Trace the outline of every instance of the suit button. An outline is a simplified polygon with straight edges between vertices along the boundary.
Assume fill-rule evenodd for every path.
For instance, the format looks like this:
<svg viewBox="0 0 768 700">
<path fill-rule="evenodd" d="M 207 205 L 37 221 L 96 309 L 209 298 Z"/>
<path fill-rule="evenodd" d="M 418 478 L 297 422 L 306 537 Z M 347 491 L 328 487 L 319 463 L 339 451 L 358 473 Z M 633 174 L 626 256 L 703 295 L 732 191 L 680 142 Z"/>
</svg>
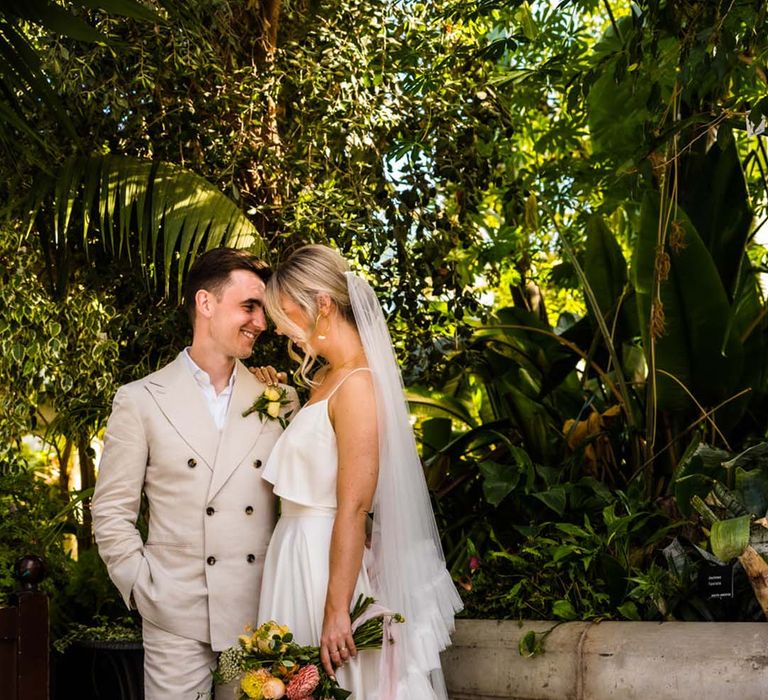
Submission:
<svg viewBox="0 0 768 700">
<path fill-rule="evenodd" d="M 253 507 L 249 505 L 245 508 L 245 512 L 247 515 L 251 515 L 253 512 Z"/>
<path fill-rule="evenodd" d="M 255 555 L 251 554 L 249 554 L 248 553 L 247 558 L 248 563 L 252 563 L 254 562 L 256 558 Z"/>
<path fill-rule="evenodd" d="M 190 458 L 187 463 L 188 467 L 193 468 L 197 466 L 197 463 L 195 459 L 194 458 Z"/>
<path fill-rule="evenodd" d="M 214 514 L 215 510 L 213 507 L 210 506 L 206 508 L 206 514 L 210 516 L 211 516 Z"/>
<path fill-rule="evenodd" d="M 258 459 L 257 459 L 253 462 L 253 466 L 258 469 L 259 468 L 261 468 L 262 464 L 262 460 Z"/>
<path fill-rule="evenodd" d="M 207 561 L 207 564 L 213 566 L 216 562 L 216 558 L 213 556 L 209 556 L 206 561 Z"/>
</svg>

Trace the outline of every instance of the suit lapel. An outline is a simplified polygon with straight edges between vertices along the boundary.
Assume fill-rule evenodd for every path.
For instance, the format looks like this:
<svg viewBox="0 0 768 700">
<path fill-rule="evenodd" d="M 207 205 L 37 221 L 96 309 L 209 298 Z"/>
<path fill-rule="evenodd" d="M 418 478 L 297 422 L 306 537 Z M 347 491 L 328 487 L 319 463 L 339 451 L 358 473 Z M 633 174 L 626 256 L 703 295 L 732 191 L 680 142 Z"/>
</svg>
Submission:
<svg viewBox="0 0 768 700">
<path fill-rule="evenodd" d="M 213 475 L 208 494 L 209 503 L 253 447 L 266 425 L 266 421 L 262 421 L 256 412 L 244 418 L 242 413 L 250 407 L 266 387 L 255 379 L 245 366 L 238 361 L 233 391 L 215 463 Z"/>
<path fill-rule="evenodd" d="M 184 441 L 200 456 L 210 469 L 214 468 L 219 440 L 219 434 L 204 398 L 191 373 L 181 352 L 174 361 L 152 376 L 145 386 L 162 412 Z"/>
</svg>

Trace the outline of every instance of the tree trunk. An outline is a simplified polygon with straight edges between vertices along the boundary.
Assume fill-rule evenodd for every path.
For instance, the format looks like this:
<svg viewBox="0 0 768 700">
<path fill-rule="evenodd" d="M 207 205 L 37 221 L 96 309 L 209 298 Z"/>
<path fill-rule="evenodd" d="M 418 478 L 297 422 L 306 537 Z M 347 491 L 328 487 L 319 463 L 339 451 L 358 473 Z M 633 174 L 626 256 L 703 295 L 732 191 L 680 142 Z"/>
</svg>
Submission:
<svg viewBox="0 0 768 700">
<path fill-rule="evenodd" d="M 66 439 L 63 451 L 58 453 L 59 459 L 59 488 L 60 492 L 65 498 L 69 499 L 69 466 L 73 445 L 72 440 Z"/>
<path fill-rule="evenodd" d="M 274 63 L 277 50 L 282 0 L 263 0 L 259 2 L 251 0 L 233 13 L 233 21 L 244 36 L 254 37 L 250 49 L 251 68 L 255 72 L 268 73 Z M 270 213 L 280 211 L 284 199 L 279 184 L 283 178 L 279 171 L 267 173 L 259 167 L 260 163 L 255 161 L 245 168 L 239 186 L 245 201 L 255 207 L 258 213 L 252 218 L 260 234 L 268 241 L 277 233 L 277 216 Z M 266 96 L 266 111 L 261 115 L 262 123 L 251 128 L 246 124 L 250 149 L 257 153 L 261 148 L 270 152 L 272 162 L 279 163 L 284 151 L 278 128 L 280 110 L 275 96 Z"/>
<path fill-rule="evenodd" d="M 84 490 L 93 488 L 95 484 L 95 468 L 92 451 L 88 438 L 79 438 L 77 442 L 77 446 L 80 465 L 81 479 L 81 488 Z M 92 544 L 92 529 L 91 498 L 82 500 L 83 514 L 82 526 L 79 529 L 77 538 L 78 542 L 78 551 L 81 552 L 91 548 Z"/>
<path fill-rule="evenodd" d="M 755 595 L 763 611 L 764 615 L 768 618 L 768 564 L 756 550 L 752 546 L 748 546 L 738 558 L 747 574 Z"/>
</svg>

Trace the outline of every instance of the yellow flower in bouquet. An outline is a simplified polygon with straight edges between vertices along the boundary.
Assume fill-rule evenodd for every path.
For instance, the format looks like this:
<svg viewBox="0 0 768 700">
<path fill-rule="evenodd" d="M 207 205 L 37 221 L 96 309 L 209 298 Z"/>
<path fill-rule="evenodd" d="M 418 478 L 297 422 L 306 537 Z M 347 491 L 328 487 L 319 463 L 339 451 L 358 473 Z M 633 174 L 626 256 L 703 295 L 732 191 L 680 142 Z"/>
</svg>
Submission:
<svg viewBox="0 0 768 700">
<path fill-rule="evenodd" d="M 267 681 L 272 678 L 268 670 L 264 669 L 250 670 L 244 675 L 241 681 L 241 688 L 247 697 L 253 700 L 264 700 L 265 697 L 263 693 L 264 687 Z"/>
<path fill-rule="evenodd" d="M 262 624 L 253 634 L 251 638 L 252 646 L 260 652 L 267 653 L 282 654 L 287 648 L 286 642 L 291 641 L 292 636 L 287 639 L 283 639 L 290 634 L 290 629 L 284 625 L 280 625 L 274 621 L 269 621 Z"/>
<path fill-rule="evenodd" d="M 286 691 L 286 687 L 282 680 L 273 676 L 267 669 L 262 668 L 260 669 L 248 671 L 243 677 L 240 684 L 241 689 L 249 699 L 256 700 L 278 700 L 284 697 Z"/>
</svg>

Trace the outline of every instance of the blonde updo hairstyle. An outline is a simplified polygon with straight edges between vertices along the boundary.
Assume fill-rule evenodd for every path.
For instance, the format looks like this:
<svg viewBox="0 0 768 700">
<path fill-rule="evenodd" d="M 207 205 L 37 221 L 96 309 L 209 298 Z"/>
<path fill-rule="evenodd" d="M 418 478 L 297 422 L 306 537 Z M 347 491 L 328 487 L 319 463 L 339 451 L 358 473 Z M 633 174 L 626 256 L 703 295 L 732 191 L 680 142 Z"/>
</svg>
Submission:
<svg viewBox="0 0 768 700">
<path fill-rule="evenodd" d="M 313 333 L 319 319 L 318 296 L 325 293 L 329 296 L 338 314 L 345 320 L 355 326 L 354 317 L 350 302 L 346 272 L 350 271 L 347 262 L 335 249 L 321 245 L 306 245 L 296 250 L 273 274 L 266 287 L 265 299 L 267 312 L 275 324 L 289 335 L 302 341 L 306 349 L 303 355 L 297 354 L 290 339 L 288 349 L 290 357 L 302 363 L 296 373 L 303 382 L 310 385 L 315 384 L 308 376 L 317 359 L 310 346 L 306 331 L 291 321 L 282 310 L 280 300 L 283 295 L 291 299 L 309 318 L 314 320 Z"/>
</svg>

